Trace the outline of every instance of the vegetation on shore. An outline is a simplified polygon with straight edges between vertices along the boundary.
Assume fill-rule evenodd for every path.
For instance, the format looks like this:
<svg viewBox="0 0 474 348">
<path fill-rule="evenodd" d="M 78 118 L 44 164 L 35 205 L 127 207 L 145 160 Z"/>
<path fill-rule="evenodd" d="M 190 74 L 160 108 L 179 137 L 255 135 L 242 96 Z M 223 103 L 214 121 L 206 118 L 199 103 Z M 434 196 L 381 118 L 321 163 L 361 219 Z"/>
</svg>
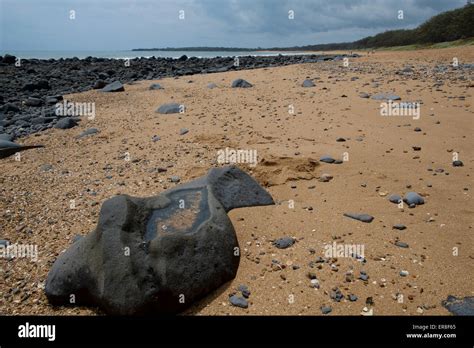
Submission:
<svg viewBox="0 0 474 348">
<path fill-rule="evenodd" d="M 352 42 L 323 44 L 291 47 L 255 48 L 211 47 L 156 48 L 148 49 L 134 49 L 133 51 L 203 51 L 246 52 L 266 50 L 271 51 L 319 51 L 342 50 L 383 49 L 401 50 L 431 48 L 442 48 L 469 44 L 473 44 L 474 36 L 474 4 L 467 4 L 463 7 L 438 14 L 414 29 L 405 29 L 388 31 L 371 36 Z"/>
</svg>

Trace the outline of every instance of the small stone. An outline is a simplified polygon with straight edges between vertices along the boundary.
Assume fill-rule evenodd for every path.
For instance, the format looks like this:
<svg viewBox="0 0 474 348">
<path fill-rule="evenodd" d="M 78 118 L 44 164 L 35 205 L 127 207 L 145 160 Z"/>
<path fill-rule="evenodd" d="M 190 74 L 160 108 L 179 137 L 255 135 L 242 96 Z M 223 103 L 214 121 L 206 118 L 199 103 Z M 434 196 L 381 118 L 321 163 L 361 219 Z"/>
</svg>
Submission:
<svg viewBox="0 0 474 348">
<path fill-rule="evenodd" d="M 162 114 L 169 114 L 180 113 L 183 107 L 181 104 L 175 103 L 168 103 L 160 106 L 155 112 Z"/>
<path fill-rule="evenodd" d="M 178 176 L 171 176 L 170 179 L 171 182 L 175 183 L 179 183 L 180 181 L 180 177 Z"/>
<path fill-rule="evenodd" d="M 343 215 L 350 218 L 366 223 L 369 223 L 373 221 L 374 217 L 370 215 L 366 214 L 358 214 L 348 213 L 344 213 Z"/>
<path fill-rule="evenodd" d="M 424 204 L 424 200 L 418 193 L 414 192 L 408 192 L 405 196 L 404 200 L 410 207 L 413 206 L 420 205 Z"/>
<path fill-rule="evenodd" d="M 156 83 L 153 84 L 149 86 L 149 90 L 159 90 L 164 89 L 160 84 Z"/>
<path fill-rule="evenodd" d="M 417 127 L 413 130 L 416 132 L 421 132 L 422 131 L 421 128 Z"/>
<path fill-rule="evenodd" d="M 333 176 L 329 174 L 325 174 L 327 173 L 323 174 L 319 177 L 318 181 L 323 182 L 328 182 L 333 179 Z"/>
<path fill-rule="evenodd" d="M 40 167 L 41 171 L 46 172 L 51 171 L 53 168 L 54 167 L 50 164 L 44 164 Z"/>
<path fill-rule="evenodd" d="M 408 248 L 409 246 L 408 244 L 403 242 L 397 241 L 396 240 L 395 245 L 402 248 Z"/>
<path fill-rule="evenodd" d="M 328 163 L 334 163 L 335 161 L 336 160 L 329 156 L 322 156 L 320 159 L 321 162 Z"/>
<path fill-rule="evenodd" d="M 397 224 L 395 225 L 391 228 L 398 230 L 405 230 L 406 228 L 406 226 L 402 224 Z"/>
<path fill-rule="evenodd" d="M 353 302 L 357 301 L 358 297 L 357 296 L 353 294 L 349 294 L 348 299 L 352 302 Z"/>
<path fill-rule="evenodd" d="M 68 117 L 60 119 L 55 125 L 54 128 L 61 129 L 69 129 L 74 127 L 77 126 L 77 122 L 72 118 Z"/>
<path fill-rule="evenodd" d="M 238 79 L 233 81 L 231 87 L 234 88 L 249 88 L 254 86 L 250 83 L 242 79 Z"/>
<path fill-rule="evenodd" d="M 180 135 L 184 135 L 188 133 L 190 131 L 186 128 L 181 128 L 179 133 Z"/>
<path fill-rule="evenodd" d="M 230 303 L 234 306 L 242 308 L 248 308 L 248 301 L 243 297 L 232 295 L 229 299 Z"/>
<path fill-rule="evenodd" d="M 398 204 L 402 201 L 402 197 L 398 195 L 397 195 L 393 194 L 395 195 L 390 195 L 388 198 L 389 201 L 393 203 Z"/>
<path fill-rule="evenodd" d="M 400 271 L 400 276 L 405 277 L 409 275 L 409 272 L 405 270 L 401 270 L 403 271 Z"/>
<path fill-rule="evenodd" d="M 454 167 L 461 167 L 463 166 L 463 162 L 459 160 L 455 160 L 457 161 L 453 161 L 452 164 Z"/>
<path fill-rule="evenodd" d="M 245 298 L 249 298 L 249 297 L 251 293 L 246 285 L 239 285 L 238 287 L 238 291 L 240 291 Z"/>
<path fill-rule="evenodd" d="M 279 239 L 278 239 L 273 242 L 273 245 L 279 249 L 285 249 L 291 246 L 295 243 L 295 239 L 294 239 L 290 237 L 284 237 Z"/>
<path fill-rule="evenodd" d="M 118 81 L 115 81 L 107 85 L 100 90 L 103 92 L 121 92 L 125 90 L 123 85 Z"/>
<path fill-rule="evenodd" d="M 303 87 L 307 88 L 312 87 L 316 86 L 315 85 L 312 80 L 307 79 L 303 81 L 302 86 Z"/>
<path fill-rule="evenodd" d="M 336 142 L 346 142 L 346 139 L 342 137 L 340 137 L 336 139 Z"/>
<path fill-rule="evenodd" d="M 89 136 L 95 134 L 96 134 L 100 131 L 96 128 L 90 128 L 85 130 L 76 138 L 81 138 Z"/>
<path fill-rule="evenodd" d="M 329 306 L 322 306 L 321 309 L 322 314 L 330 314 L 328 313 L 332 312 L 332 308 Z"/>
</svg>

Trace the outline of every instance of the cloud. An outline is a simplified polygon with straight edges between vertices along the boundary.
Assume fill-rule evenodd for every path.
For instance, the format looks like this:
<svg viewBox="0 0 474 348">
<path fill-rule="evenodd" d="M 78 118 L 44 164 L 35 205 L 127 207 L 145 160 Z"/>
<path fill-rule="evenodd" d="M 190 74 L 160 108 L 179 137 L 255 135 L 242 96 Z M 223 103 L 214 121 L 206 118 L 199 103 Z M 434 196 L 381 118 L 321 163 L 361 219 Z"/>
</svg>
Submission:
<svg viewBox="0 0 474 348">
<path fill-rule="evenodd" d="M 247 0 L 41 0 L 0 0 L 0 50 L 112 50 L 142 47 L 223 46 L 246 47 L 264 47 L 287 46 L 346 41 L 351 41 L 386 30 L 402 28 L 413 28 L 439 12 L 463 6 L 466 0 Z M 76 11 L 76 19 L 70 20 L 69 14 L 71 10 Z M 179 19 L 179 10 L 184 10 L 185 20 Z M 294 11 L 295 17 L 292 21 L 288 16 L 290 10 Z M 403 20 L 398 19 L 398 10 L 403 10 Z"/>
</svg>

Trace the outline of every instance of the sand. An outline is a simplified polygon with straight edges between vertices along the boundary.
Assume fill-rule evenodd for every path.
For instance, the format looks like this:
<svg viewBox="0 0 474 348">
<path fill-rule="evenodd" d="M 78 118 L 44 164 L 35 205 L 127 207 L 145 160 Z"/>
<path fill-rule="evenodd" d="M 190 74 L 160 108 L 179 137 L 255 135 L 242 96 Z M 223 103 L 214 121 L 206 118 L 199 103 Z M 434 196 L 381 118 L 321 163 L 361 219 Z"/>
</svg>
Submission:
<svg viewBox="0 0 474 348">
<path fill-rule="evenodd" d="M 90 307 L 50 307 L 42 289 L 48 272 L 56 257 L 69 246 L 76 235 L 84 235 L 95 228 L 101 203 L 117 193 L 143 197 L 154 195 L 174 185 L 169 178 L 177 174 L 182 183 L 201 175 L 217 164 L 217 152 L 226 148 L 257 150 L 259 163 L 255 166 L 239 164 L 269 190 L 278 205 L 238 209 L 229 212 L 242 249 L 241 263 L 236 278 L 189 309 L 185 314 L 202 315 L 322 315 L 320 306 L 332 306 L 331 315 L 359 315 L 365 306 L 376 315 L 450 315 L 440 304 L 448 295 L 473 296 L 474 269 L 472 181 L 473 117 L 473 70 L 448 70 L 443 74 L 432 71 L 437 64 L 450 65 L 456 56 L 461 64 L 474 62 L 474 46 L 450 49 L 397 52 L 382 52 L 350 60 L 347 68 L 340 61 L 146 81 L 125 86 L 125 92 L 111 94 L 94 91 L 66 96 L 67 101 L 96 103 L 96 119 L 91 121 L 84 117 L 79 126 L 68 130 L 51 129 L 19 140 L 23 144 L 44 144 L 46 148 L 24 151 L 19 162 L 12 157 L 0 161 L 0 238 L 19 244 L 38 245 L 38 260 L 24 259 L 0 260 L 0 314 L 96 315 L 102 313 Z M 380 116 L 380 101 L 358 97 L 362 91 L 371 94 L 386 92 L 397 94 L 405 101 L 422 101 L 420 118 Z M 324 263 L 314 263 L 318 257 L 324 257 L 324 246 L 333 243 L 364 246 L 366 264 L 351 257 L 339 257 Z M 401 209 L 386 198 L 392 193 L 403 194 L 409 191 L 419 192 L 426 203 L 413 209 Z M 241 283 L 247 285 L 251 292 L 247 310 L 231 306 L 228 298 Z M 156 108 L 169 101 L 186 105 L 185 114 L 161 115 L 154 112 Z M 363 223 L 343 216 L 344 212 L 366 213 L 376 217 L 372 223 Z M 284 236 L 294 237 L 298 241 L 288 249 L 278 249 L 270 242 Z M 345 295 L 355 294 L 359 300 L 334 302 L 329 296 L 335 286 Z M 255 86 L 247 89 L 231 89 L 231 81 L 242 77 Z M 324 155 L 347 160 L 341 165 L 314 162 Z M 75 137 L 89 127 L 99 128 L 100 133 L 80 139 Z M 307 272 L 315 272 L 320 284 L 320 289 L 312 288 Z M 457 152 L 464 167 L 452 167 L 453 152 Z M 307 78 L 314 80 L 316 88 L 302 88 L 300 84 Z M 154 91 L 147 90 L 151 83 L 160 83 L 165 89 Z M 396 239 L 408 243 L 409 249 L 394 246 Z M 366 282 L 358 279 L 360 269 L 370 276 Z M 408 65 L 413 66 L 414 73 L 397 73 Z M 333 179 L 324 183 L 317 178 L 328 173 Z M 353 270 L 354 281 L 346 282 L 346 272 Z M 408 228 L 402 231 L 391 229 L 399 222 Z M 190 131 L 184 135 L 178 134 L 183 127 Z M 205 88 L 212 81 L 218 88 Z M 408 271 L 408 277 L 400 276 L 402 270 Z M 154 134 L 162 138 L 152 142 Z M 370 296 L 374 304 L 365 304 Z M 291 104 L 295 114 L 288 113 Z"/>
</svg>

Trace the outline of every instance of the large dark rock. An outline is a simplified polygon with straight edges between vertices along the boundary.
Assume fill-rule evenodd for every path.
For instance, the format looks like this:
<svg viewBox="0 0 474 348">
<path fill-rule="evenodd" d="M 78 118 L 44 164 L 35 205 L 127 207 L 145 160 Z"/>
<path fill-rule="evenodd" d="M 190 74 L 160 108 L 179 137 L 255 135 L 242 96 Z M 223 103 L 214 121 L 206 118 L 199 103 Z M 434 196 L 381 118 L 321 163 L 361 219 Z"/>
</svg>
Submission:
<svg viewBox="0 0 474 348">
<path fill-rule="evenodd" d="M 72 294 L 75 299 L 75 304 L 100 306 L 106 313 L 125 315 L 153 313 L 177 313 L 236 276 L 240 258 L 239 246 L 234 228 L 226 213 L 233 208 L 275 204 L 270 195 L 246 173 L 235 167 L 211 168 L 208 175 L 166 191 L 155 197 L 142 198 L 120 195 L 105 201 L 102 206 L 97 228 L 87 236 L 77 241 L 56 260 L 46 280 L 45 291 L 50 302 L 57 305 L 69 304 Z"/>
<path fill-rule="evenodd" d="M 446 300 L 442 302 L 442 305 L 450 312 L 455 315 L 464 316 L 474 316 L 474 297 L 456 298 L 455 296 L 449 295 Z"/>
</svg>

